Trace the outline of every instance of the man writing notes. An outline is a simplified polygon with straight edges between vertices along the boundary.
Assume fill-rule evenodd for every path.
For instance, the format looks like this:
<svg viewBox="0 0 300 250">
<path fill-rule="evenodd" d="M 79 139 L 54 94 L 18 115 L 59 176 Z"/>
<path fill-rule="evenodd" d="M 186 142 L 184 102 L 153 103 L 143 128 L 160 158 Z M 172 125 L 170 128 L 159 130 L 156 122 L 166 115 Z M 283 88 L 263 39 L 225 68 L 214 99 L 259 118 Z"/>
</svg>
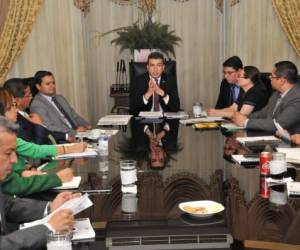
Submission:
<svg viewBox="0 0 300 250">
<path fill-rule="evenodd" d="M 175 78 L 172 76 L 164 73 L 165 66 L 165 62 L 164 58 L 162 54 L 158 52 L 153 52 L 148 56 L 147 67 L 147 72 L 133 80 L 130 92 L 130 113 L 137 116 L 140 111 L 156 111 L 171 112 L 175 112 L 179 111 L 180 106 L 180 102 Z"/>
<path fill-rule="evenodd" d="M 274 120 L 278 123 L 291 134 L 299 133 L 300 129 L 300 87 L 297 83 L 297 77 L 298 71 L 296 66 L 291 61 L 282 61 L 275 64 L 270 76 L 272 87 L 275 91 L 270 98 L 268 104 L 261 110 L 251 114 L 247 117 L 238 113 L 234 114 L 233 120 L 237 125 L 246 127 L 247 129 L 260 130 L 271 132 L 275 132 L 276 130 Z"/>
<path fill-rule="evenodd" d="M 72 230 L 73 226 L 73 215 L 71 209 L 64 209 L 57 212 L 51 217 L 47 223 L 35 226 L 25 229 L 12 232 L 8 231 L 7 222 L 21 223 L 40 219 L 44 216 L 60 207 L 64 202 L 79 195 L 68 192 L 64 192 L 60 194 L 50 203 L 42 201 L 27 199 L 16 198 L 3 194 L 1 190 L 1 183 L 12 170 L 12 164 L 17 162 L 16 151 L 16 133 L 18 126 L 8 121 L 2 116 L 0 116 L 0 249 L 40 249 L 46 245 L 47 233 L 49 231 L 63 232 Z"/>
<path fill-rule="evenodd" d="M 53 131 L 67 133 L 73 137 L 77 132 L 81 132 L 91 128 L 87 121 L 80 117 L 70 105 L 66 99 L 61 95 L 56 95 L 56 85 L 54 77 L 52 73 L 47 71 L 38 71 L 35 75 L 36 86 L 39 92 L 34 98 L 30 107 L 30 113 L 37 113 L 42 119 L 43 124 L 50 130 Z"/>
</svg>

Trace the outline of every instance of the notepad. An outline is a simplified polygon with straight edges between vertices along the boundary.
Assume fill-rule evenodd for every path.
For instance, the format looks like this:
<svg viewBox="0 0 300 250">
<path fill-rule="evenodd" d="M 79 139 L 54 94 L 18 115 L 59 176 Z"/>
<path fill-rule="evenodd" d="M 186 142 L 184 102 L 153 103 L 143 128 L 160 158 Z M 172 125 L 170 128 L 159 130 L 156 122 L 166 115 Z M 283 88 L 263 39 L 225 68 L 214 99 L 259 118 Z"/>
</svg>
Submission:
<svg viewBox="0 0 300 250">
<path fill-rule="evenodd" d="M 242 144 L 253 143 L 267 143 L 276 143 L 280 142 L 280 139 L 274 136 L 261 136 L 257 137 L 237 137 L 236 140 Z"/>
<path fill-rule="evenodd" d="M 74 227 L 72 240 L 77 240 L 90 239 L 95 238 L 95 232 L 90 222 L 90 219 L 88 218 L 85 218 L 81 219 L 76 219 L 74 223 Z"/>
<path fill-rule="evenodd" d="M 183 111 L 178 111 L 180 112 L 166 112 L 164 113 L 164 117 L 166 117 L 168 119 L 185 119 L 189 117 L 188 113 Z"/>
<path fill-rule="evenodd" d="M 149 118 L 151 119 L 155 118 L 159 118 L 163 117 L 163 113 L 160 111 L 148 111 L 150 112 L 144 111 L 146 112 L 141 112 L 140 111 L 139 116 L 145 118 L 145 119 Z"/>
<path fill-rule="evenodd" d="M 225 120 L 221 117 L 204 117 L 200 118 L 193 118 L 182 120 L 180 120 L 180 123 L 184 125 L 200 123 L 209 122 L 216 122 L 223 121 Z"/>
<path fill-rule="evenodd" d="M 93 149 L 89 148 L 86 148 L 86 150 L 84 152 L 76 153 L 65 154 L 59 155 L 54 158 L 57 160 L 66 159 L 75 158 L 92 157 L 93 157 L 97 156 L 97 152 Z"/>
<path fill-rule="evenodd" d="M 241 130 L 245 129 L 245 127 L 241 126 L 237 126 L 236 124 L 232 123 L 225 123 L 221 124 L 221 127 L 225 129 L 230 132 Z"/>
<path fill-rule="evenodd" d="M 288 195 L 291 195 L 300 196 L 300 182 L 288 182 L 287 185 L 287 191 Z"/>
<path fill-rule="evenodd" d="M 81 181 L 81 176 L 74 176 L 72 180 L 73 181 L 66 182 L 61 184 L 63 185 L 56 187 L 52 188 L 56 190 L 75 189 L 78 189 Z"/>
<path fill-rule="evenodd" d="M 246 157 L 243 155 L 233 155 L 231 156 L 233 160 L 237 163 L 241 165 L 257 165 L 259 162 L 259 158 L 257 157 Z"/>
<path fill-rule="evenodd" d="M 286 154 L 286 161 L 290 163 L 293 163 L 300 164 L 300 148 L 278 148 L 280 147 L 276 148 L 277 152 L 281 152 Z"/>
<path fill-rule="evenodd" d="M 128 124 L 132 116 L 133 115 L 107 115 L 101 118 L 100 118 L 97 124 L 97 125 L 102 126 L 111 126 L 126 125 Z"/>
<path fill-rule="evenodd" d="M 79 138 L 86 138 L 92 140 L 97 140 L 100 136 L 103 132 L 104 133 L 108 136 L 111 136 L 117 134 L 119 130 L 113 129 L 106 129 L 108 130 L 100 129 L 92 129 L 94 130 L 90 130 L 83 132 L 77 132 L 76 136 L 74 137 Z"/>
</svg>

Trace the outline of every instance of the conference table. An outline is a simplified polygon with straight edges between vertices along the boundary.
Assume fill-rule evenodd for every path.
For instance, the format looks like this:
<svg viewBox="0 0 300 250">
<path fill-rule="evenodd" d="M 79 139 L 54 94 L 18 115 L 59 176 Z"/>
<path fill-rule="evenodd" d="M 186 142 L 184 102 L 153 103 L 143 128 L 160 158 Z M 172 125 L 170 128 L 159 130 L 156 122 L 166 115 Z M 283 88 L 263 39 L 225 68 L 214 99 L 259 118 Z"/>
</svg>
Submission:
<svg viewBox="0 0 300 250">
<path fill-rule="evenodd" d="M 129 125 L 121 128 L 117 134 L 110 137 L 109 142 L 109 155 L 92 158 L 78 159 L 62 163 L 72 167 L 76 175 L 82 176 L 80 190 L 84 192 L 90 192 L 90 198 L 95 204 L 81 213 L 76 217 L 89 217 L 96 232 L 96 241 L 75 244 L 75 249 L 228 249 L 243 249 L 243 242 L 248 240 L 278 242 L 293 244 L 300 244 L 300 199 L 287 197 L 285 186 L 277 186 L 266 194 L 261 196 L 263 180 L 258 167 L 246 168 L 231 161 L 230 154 L 237 153 L 242 154 L 249 151 L 234 140 L 238 136 L 248 136 L 245 132 L 225 133 L 219 129 L 210 129 L 196 130 L 191 126 L 181 125 L 178 120 L 165 120 L 159 126 L 167 129 L 161 145 L 165 153 L 162 167 L 152 167 L 149 138 L 144 131 L 152 126 L 154 130 L 159 125 L 139 120 L 133 118 Z M 211 200 L 222 203 L 226 208 L 223 212 L 212 217 L 206 218 L 194 218 L 181 211 L 178 206 L 182 201 Z M 123 194 L 121 190 L 120 171 L 120 161 L 126 159 L 135 160 L 137 164 L 137 194 Z M 295 177 L 299 182 L 300 176 L 295 166 Z"/>
</svg>

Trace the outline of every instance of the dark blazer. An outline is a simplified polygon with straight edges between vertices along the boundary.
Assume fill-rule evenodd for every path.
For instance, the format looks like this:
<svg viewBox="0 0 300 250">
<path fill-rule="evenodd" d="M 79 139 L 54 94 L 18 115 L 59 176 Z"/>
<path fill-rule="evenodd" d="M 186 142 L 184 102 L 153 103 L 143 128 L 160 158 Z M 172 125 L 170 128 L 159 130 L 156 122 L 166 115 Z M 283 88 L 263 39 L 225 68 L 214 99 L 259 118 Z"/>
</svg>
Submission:
<svg viewBox="0 0 300 250">
<path fill-rule="evenodd" d="M 31 104 L 30 108 L 30 112 L 39 114 L 43 120 L 43 123 L 49 130 L 57 132 L 67 133 L 73 135 L 77 134 L 75 130 L 70 128 L 66 123 L 64 119 L 59 112 L 44 96 L 39 93 L 34 98 Z M 75 110 L 71 107 L 67 100 L 61 95 L 56 95 L 55 97 L 59 103 L 64 109 L 68 114 L 72 120 L 72 121 L 77 127 L 84 126 L 88 125 L 88 122 L 83 119 L 82 117 L 77 114 Z"/>
<path fill-rule="evenodd" d="M 284 97 L 276 110 L 275 114 L 273 116 L 273 111 L 275 107 L 278 97 L 279 99 L 280 93 L 275 91 L 270 98 L 268 103 L 262 110 L 253 113 L 249 115 L 249 119 L 247 123 L 247 129 L 260 130 L 271 132 L 275 133 L 276 129 L 273 120 L 274 119 L 285 129 L 292 134 L 296 133 L 300 133 L 300 87 L 297 83 Z"/>
<path fill-rule="evenodd" d="M 36 143 L 37 144 L 52 144 L 52 143 L 49 139 L 48 135 L 52 135 L 57 143 L 64 143 L 66 140 L 66 135 L 65 133 L 57 132 L 51 132 L 46 128 L 45 127 L 40 125 L 34 124 L 26 119 L 24 116 L 19 113 L 17 115 L 17 122 L 16 122 L 19 126 L 18 132 L 17 136 L 22 139 L 27 141 Z"/>
<path fill-rule="evenodd" d="M 7 222 L 21 223 L 36 220 L 42 218 L 44 214 L 44 212 L 47 202 L 27 199 L 14 198 L 6 195 L 2 193 L 0 185 L 0 213 L 1 217 L 0 228 L 0 249 L 9 249 L 13 250 L 24 249 L 40 249 L 46 246 L 48 228 L 44 225 L 33 226 L 33 227 L 27 229 L 19 230 L 10 233 L 7 228 Z"/>
<path fill-rule="evenodd" d="M 220 88 L 219 94 L 217 102 L 215 106 L 216 109 L 221 109 L 226 108 L 232 105 L 233 104 L 231 94 L 231 87 L 232 85 L 225 80 L 227 79 L 223 79 L 221 83 Z M 244 91 L 240 88 L 239 97 L 243 92 Z"/>
<path fill-rule="evenodd" d="M 130 113 L 137 116 L 140 111 L 150 111 L 152 107 L 152 98 L 150 98 L 147 105 L 144 104 L 143 97 L 146 92 L 147 92 L 148 88 L 149 76 L 148 72 L 133 80 L 131 84 L 130 91 Z M 179 111 L 180 107 L 180 103 L 177 86 L 175 78 L 170 75 L 167 75 L 163 73 L 161 77 L 160 88 L 164 90 L 167 95 L 169 95 L 169 101 L 167 105 L 164 103 L 163 97 L 159 97 L 159 101 L 162 108 L 164 112 L 175 112 Z"/>
</svg>

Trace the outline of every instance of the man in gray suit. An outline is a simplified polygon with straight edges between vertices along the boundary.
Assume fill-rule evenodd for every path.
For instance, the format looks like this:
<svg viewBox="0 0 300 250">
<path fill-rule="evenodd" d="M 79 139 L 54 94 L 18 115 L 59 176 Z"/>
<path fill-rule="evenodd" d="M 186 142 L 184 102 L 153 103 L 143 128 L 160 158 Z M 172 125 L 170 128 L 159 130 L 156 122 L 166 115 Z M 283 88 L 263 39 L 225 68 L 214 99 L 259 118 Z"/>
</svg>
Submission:
<svg viewBox="0 0 300 250">
<path fill-rule="evenodd" d="M 61 95 L 56 95 L 56 88 L 55 81 L 54 77 L 52 73 L 47 71 L 38 71 L 35 75 L 36 86 L 39 92 L 34 98 L 31 104 L 30 108 L 30 112 L 39 114 L 43 121 L 43 123 L 49 130 L 59 132 L 67 133 L 73 136 L 78 132 L 83 132 L 92 127 L 81 117 L 76 112 L 70 105 L 66 99 Z"/>
<path fill-rule="evenodd" d="M 63 204 L 66 201 L 76 196 L 69 192 L 64 192 L 58 195 L 51 203 L 40 201 L 27 199 L 15 198 L 3 194 L 1 190 L 1 183 L 12 170 L 12 164 L 17 161 L 16 152 L 16 131 L 18 126 L 8 121 L 2 116 L 0 116 L 0 249 L 39 249 L 46 245 L 47 234 L 50 230 L 60 232 L 72 230 L 73 224 L 73 219 L 72 210 L 66 209 L 57 212 L 52 216 L 48 222 L 42 225 L 34 226 L 26 229 L 9 232 L 6 222 L 10 222 L 21 223 L 40 219 L 48 213 L 53 211 Z"/>
<path fill-rule="evenodd" d="M 270 76 L 272 87 L 275 91 L 270 98 L 268 104 L 260 111 L 250 114 L 248 118 L 240 113 L 236 113 L 233 118 L 233 121 L 240 126 L 244 126 L 248 129 L 257 130 L 261 130 L 271 132 L 276 132 L 276 126 L 275 128 L 274 120 L 278 123 L 291 134 L 300 133 L 300 87 L 297 83 L 297 79 L 298 71 L 296 65 L 289 61 L 282 61 L 275 64 Z"/>
</svg>

